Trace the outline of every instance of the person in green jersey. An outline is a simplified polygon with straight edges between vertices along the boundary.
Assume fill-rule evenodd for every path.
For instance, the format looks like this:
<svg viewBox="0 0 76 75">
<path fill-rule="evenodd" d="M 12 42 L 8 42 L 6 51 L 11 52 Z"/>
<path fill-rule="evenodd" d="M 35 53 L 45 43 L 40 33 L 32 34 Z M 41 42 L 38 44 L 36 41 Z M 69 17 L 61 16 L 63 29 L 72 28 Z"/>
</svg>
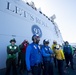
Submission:
<svg viewBox="0 0 76 75">
<path fill-rule="evenodd" d="M 15 45 L 16 41 L 15 39 L 11 39 L 10 42 L 11 44 L 7 46 L 7 54 L 6 67 L 6 71 L 5 75 L 10 75 L 11 67 L 12 69 L 12 71 L 13 75 L 17 75 L 16 66 L 16 54 L 18 51 L 18 47 L 19 46 Z"/>
</svg>

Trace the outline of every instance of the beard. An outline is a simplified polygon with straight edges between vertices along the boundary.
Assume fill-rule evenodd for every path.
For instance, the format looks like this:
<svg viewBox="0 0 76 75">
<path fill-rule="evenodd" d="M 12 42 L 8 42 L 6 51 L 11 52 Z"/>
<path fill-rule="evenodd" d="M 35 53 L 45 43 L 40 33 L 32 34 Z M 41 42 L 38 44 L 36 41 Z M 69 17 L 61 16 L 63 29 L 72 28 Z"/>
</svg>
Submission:
<svg viewBox="0 0 76 75">
<path fill-rule="evenodd" d="M 39 40 L 38 41 L 37 39 L 36 44 L 39 44 Z"/>
</svg>

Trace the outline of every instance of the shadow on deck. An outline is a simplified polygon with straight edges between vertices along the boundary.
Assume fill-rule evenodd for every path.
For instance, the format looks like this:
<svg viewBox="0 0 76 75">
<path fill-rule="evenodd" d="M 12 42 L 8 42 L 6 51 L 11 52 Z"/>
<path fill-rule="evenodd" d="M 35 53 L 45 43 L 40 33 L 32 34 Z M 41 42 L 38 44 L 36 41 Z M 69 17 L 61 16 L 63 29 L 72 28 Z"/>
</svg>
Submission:
<svg viewBox="0 0 76 75">
<path fill-rule="evenodd" d="M 76 75 L 76 58 L 74 58 L 74 66 L 75 70 L 72 70 L 70 67 L 64 70 L 66 71 L 65 75 Z M 58 73 L 58 69 L 54 67 L 54 75 L 60 75 Z M 7 69 L 1 69 L 0 71 L 0 75 L 5 75 L 5 70 Z M 20 74 L 18 69 L 18 75 L 27 75 L 27 72 L 25 70 L 24 74 Z M 11 73 L 11 75 L 12 75 L 12 74 Z"/>
</svg>

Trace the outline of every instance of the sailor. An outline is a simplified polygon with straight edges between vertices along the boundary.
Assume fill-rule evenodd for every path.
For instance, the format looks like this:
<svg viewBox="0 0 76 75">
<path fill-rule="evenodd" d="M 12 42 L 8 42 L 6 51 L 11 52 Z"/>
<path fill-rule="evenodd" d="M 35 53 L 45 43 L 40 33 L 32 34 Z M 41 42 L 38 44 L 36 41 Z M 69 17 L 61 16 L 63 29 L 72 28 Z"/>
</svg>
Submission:
<svg viewBox="0 0 76 75">
<path fill-rule="evenodd" d="M 55 39 L 53 42 L 52 49 L 54 53 L 55 55 L 55 53 L 57 42 Z M 56 56 L 55 58 L 54 56 L 54 60 L 55 68 L 57 65 Z"/>
<path fill-rule="evenodd" d="M 13 74 L 13 75 L 17 75 L 16 66 L 16 54 L 18 51 L 18 47 L 19 46 L 15 45 L 16 41 L 15 39 L 11 39 L 10 42 L 11 44 L 7 46 L 7 54 L 6 67 L 6 74 L 4 75 L 10 75 L 11 68 L 12 68 Z"/>
<path fill-rule="evenodd" d="M 39 44 L 40 38 L 37 34 L 32 36 L 32 40 L 33 42 L 27 46 L 26 53 L 26 57 L 25 61 L 26 59 L 26 64 L 28 75 L 30 75 L 32 73 L 34 75 L 41 75 L 41 69 L 42 57 L 40 48 Z"/>
<path fill-rule="evenodd" d="M 45 39 L 44 41 L 43 39 L 43 44 L 41 52 L 42 52 L 43 60 L 44 70 L 43 71 L 43 75 L 54 75 L 53 70 L 53 60 L 54 54 L 52 49 L 51 51 L 51 48 L 49 46 L 49 40 Z"/>
<path fill-rule="evenodd" d="M 28 40 L 24 40 L 19 46 L 20 52 L 18 54 L 18 59 L 19 57 L 18 62 L 19 65 L 19 60 L 22 60 L 21 61 L 20 72 L 21 74 L 24 73 L 24 72 L 26 68 L 25 59 L 26 49 L 29 43 L 28 44 Z"/>
<path fill-rule="evenodd" d="M 64 67 L 63 66 L 65 57 L 64 56 L 63 50 L 60 48 L 60 45 L 56 45 L 56 48 L 55 53 L 58 65 L 58 67 L 59 75 L 64 75 Z"/>
<path fill-rule="evenodd" d="M 70 42 L 66 41 L 64 47 L 63 45 L 63 49 L 65 56 L 66 64 L 66 68 L 69 67 L 69 61 L 71 66 L 71 67 L 74 71 L 73 62 L 73 53 L 72 46 L 68 43 Z"/>
</svg>

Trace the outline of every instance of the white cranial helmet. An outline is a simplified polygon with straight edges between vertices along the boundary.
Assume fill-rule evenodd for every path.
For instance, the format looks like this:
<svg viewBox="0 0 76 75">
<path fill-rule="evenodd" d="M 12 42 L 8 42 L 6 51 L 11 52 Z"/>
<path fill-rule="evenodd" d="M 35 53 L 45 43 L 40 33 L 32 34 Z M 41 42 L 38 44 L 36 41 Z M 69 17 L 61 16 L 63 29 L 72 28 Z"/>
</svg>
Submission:
<svg viewBox="0 0 76 75">
<path fill-rule="evenodd" d="M 56 48 L 59 49 L 61 47 L 58 45 L 56 45 Z"/>
</svg>

